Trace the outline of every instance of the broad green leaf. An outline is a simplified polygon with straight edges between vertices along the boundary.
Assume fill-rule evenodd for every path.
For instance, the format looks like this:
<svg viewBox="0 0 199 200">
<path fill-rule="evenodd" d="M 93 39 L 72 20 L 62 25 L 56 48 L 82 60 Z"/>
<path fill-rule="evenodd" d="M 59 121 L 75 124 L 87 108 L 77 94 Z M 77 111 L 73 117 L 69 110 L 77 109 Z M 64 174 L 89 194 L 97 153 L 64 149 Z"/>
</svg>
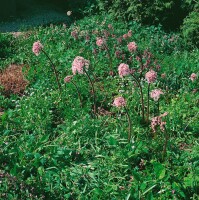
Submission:
<svg viewBox="0 0 199 200">
<path fill-rule="evenodd" d="M 138 175 L 140 174 L 134 171 L 132 171 L 133 176 L 135 180 L 139 182 L 141 179 L 140 175 Z"/>
<path fill-rule="evenodd" d="M 111 136 L 109 139 L 109 145 L 116 145 L 117 144 L 117 140 L 113 137 Z"/>
<path fill-rule="evenodd" d="M 157 162 L 155 162 L 153 163 L 154 167 L 154 170 L 156 175 L 158 179 L 160 179 L 164 178 L 165 174 L 166 171 L 164 166 L 161 164 Z"/>
</svg>

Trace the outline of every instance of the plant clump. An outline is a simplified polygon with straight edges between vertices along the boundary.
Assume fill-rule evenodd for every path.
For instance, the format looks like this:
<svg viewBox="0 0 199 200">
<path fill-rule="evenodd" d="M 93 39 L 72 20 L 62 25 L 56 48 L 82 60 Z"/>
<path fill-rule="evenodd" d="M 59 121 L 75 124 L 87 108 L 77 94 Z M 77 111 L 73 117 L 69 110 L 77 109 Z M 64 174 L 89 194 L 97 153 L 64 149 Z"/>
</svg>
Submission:
<svg viewBox="0 0 199 200">
<path fill-rule="evenodd" d="M 25 90 L 29 82 L 25 79 L 24 75 L 22 70 L 24 66 L 22 65 L 15 65 L 13 64 L 0 73 L 0 85 L 4 88 L 2 88 L 4 93 L 7 95 L 14 94 L 18 94 L 22 95 Z"/>
</svg>

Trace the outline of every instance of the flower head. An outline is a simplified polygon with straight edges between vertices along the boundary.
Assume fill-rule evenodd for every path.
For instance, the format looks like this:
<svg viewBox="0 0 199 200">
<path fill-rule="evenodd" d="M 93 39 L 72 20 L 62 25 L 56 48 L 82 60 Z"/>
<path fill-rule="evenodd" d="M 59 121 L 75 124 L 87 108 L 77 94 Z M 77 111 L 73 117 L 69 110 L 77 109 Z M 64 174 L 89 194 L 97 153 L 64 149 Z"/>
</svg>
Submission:
<svg viewBox="0 0 199 200">
<path fill-rule="evenodd" d="M 190 80 L 193 82 L 196 78 L 197 80 L 197 75 L 194 73 L 192 73 L 190 77 Z"/>
<path fill-rule="evenodd" d="M 135 52 L 137 49 L 137 44 L 134 42 L 130 42 L 127 46 L 129 51 L 131 52 Z"/>
<path fill-rule="evenodd" d="M 87 34 L 85 38 L 86 42 L 90 41 L 90 36 Z"/>
<path fill-rule="evenodd" d="M 67 11 L 67 16 L 70 16 L 72 13 L 72 11 Z"/>
<path fill-rule="evenodd" d="M 39 42 L 41 41 L 36 41 L 38 42 L 34 42 L 32 49 L 33 53 L 37 56 L 41 53 L 39 52 L 43 49 L 43 45 Z"/>
<path fill-rule="evenodd" d="M 161 74 L 161 78 L 164 79 L 166 78 L 166 73 L 162 73 L 164 74 Z"/>
<path fill-rule="evenodd" d="M 126 102 L 124 98 L 122 97 L 118 97 L 114 99 L 113 106 L 118 107 L 122 107 L 126 105 Z"/>
<path fill-rule="evenodd" d="M 64 78 L 64 83 L 69 83 L 71 80 L 73 76 L 71 75 L 67 76 Z"/>
<path fill-rule="evenodd" d="M 161 115 L 160 116 L 160 117 L 164 117 L 168 115 L 168 112 L 166 112 Z"/>
<path fill-rule="evenodd" d="M 127 34 L 129 38 L 130 37 L 132 36 L 132 31 L 130 29 Z"/>
<path fill-rule="evenodd" d="M 128 65 L 124 63 L 121 63 L 118 68 L 118 72 L 120 77 L 123 78 L 121 77 L 126 76 L 130 74 L 130 70 Z"/>
<path fill-rule="evenodd" d="M 80 73 L 78 74 L 83 74 L 84 67 L 88 68 L 90 63 L 90 62 L 82 57 L 78 56 L 74 59 L 74 60 L 72 64 L 72 71 L 75 76 L 76 72 Z"/>
<path fill-rule="evenodd" d="M 97 53 L 97 49 L 95 47 L 92 52 L 95 56 Z"/>
<path fill-rule="evenodd" d="M 122 37 L 118 37 L 120 38 L 117 38 L 118 43 L 122 43 Z"/>
<path fill-rule="evenodd" d="M 141 57 L 137 56 L 136 55 L 136 59 L 139 63 L 141 61 Z"/>
<path fill-rule="evenodd" d="M 151 70 L 145 74 L 145 77 L 148 83 L 152 83 L 156 81 L 157 77 L 157 73 L 155 71 Z"/>
<path fill-rule="evenodd" d="M 151 127 L 154 133 L 155 131 L 156 133 L 156 129 L 159 125 L 161 131 L 164 131 L 165 129 L 166 122 L 162 121 L 162 117 L 164 117 L 168 115 L 168 114 L 166 111 L 165 113 L 159 116 L 153 117 L 151 120 Z"/>
<path fill-rule="evenodd" d="M 68 27 L 67 26 L 64 22 L 63 24 L 63 27 L 64 29 Z"/>
<path fill-rule="evenodd" d="M 75 30 L 74 29 L 71 33 L 71 36 L 75 39 L 77 40 L 78 38 L 78 32 Z"/>
<path fill-rule="evenodd" d="M 161 94 L 165 94 L 161 91 L 163 90 L 157 89 L 153 90 L 152 90 L 150 94 L 151 98 L 155 99 L 154 100 L 154 101 L 158 101 L 160 97 Z"/>
<path fill-rule="evenodd" d="M 108 27 L 109 29 L 113 29 L 113 26 L 110 24 L 108 24 Z"/>
<path fill-rule="evenodd" d="M 115 55 L 117 58 L 121 58 L 120 57 L 121 52 L 118 50 L 115 51 Z"/>
<path fill-rule="evenodd" d="M 199 89 L 194 89 L 193 88 L 192 93 L 196 93 L 198 90 Z"/>
<path fill-rule="evenodd" d="M 104 44 L 105 44 L 105 40 L 102 38 L 97 38 L 96 43 L 96 45 L 100 47 L 101 46 Z"/>
<path fill-rule="evenodd" d="M 105 38 L 108 38 L 110 35 L 110 33 L 106 30 L 104 30 L 104 34 Z"/>
<path fill-rule="evenodd" d="M 128 34 L 124 34 L 123 37 L 125 39 L 129 38 L 128 37 Z"/>
</svg>

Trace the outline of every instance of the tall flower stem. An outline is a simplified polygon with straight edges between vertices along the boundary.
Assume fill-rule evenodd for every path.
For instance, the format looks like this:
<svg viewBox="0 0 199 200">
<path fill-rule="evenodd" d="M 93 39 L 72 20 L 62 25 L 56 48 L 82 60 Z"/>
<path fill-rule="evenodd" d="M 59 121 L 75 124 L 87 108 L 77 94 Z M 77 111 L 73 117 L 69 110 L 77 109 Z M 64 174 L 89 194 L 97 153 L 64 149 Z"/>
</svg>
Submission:
<svg viewBox="0 0 199 200">
<path fill-rule="evenodd" d="M 166 128 L 165 129 L 164 133 L 165 137 L 165 141 L 162 154 L 162 158 L 164 161 L 165 157 L 167 148 L 169 138 Z"/>
<path fill-rule="evenodd" d="M 112 70 L 112 59 L 110 51 L 107 45 L 105 44 L 104 46 L 108 54 L 108 57 L 110 62 L 109 66 L 111 72 Z"/>
<path fill-rule="evenodd" d="M 142 77 L 143 71 L 144 69 L 142 57 L 141 53 L 138 53 L 138 55 L 140 59 L 139 63 L 140 62 L 141 71 L 140 74 L 140 79 Z"/>
<path fill-rule="evenodd" d="M 126 107 L 127 106 L 124 106 L 127 117 L 129 126 L 128 139 L 129 143 L 131 138 L 132 126 L 130 116 L 128 111 Z"/>
<path fill-rule="evenodd" d="M 74 83 L 76 82 L 71 81 L 71 82 L 75 87 L 79 98 L 81 109 L 83 107 L 81 95 L 79 90 L 76 84 Z"/>
<path fill-rule="evenodd" d="M 61 87 L 59 80 L 58 73 L 56 69 L 54 64 L 51 59 L 46 52 L 42 49 L 41 51 L 42 51 L 49 60 L 50 62 L 55 75 L 57 84 L 61 95 L 62 92 Z"/>
<path fill-rule="evenodd" d="M 160 109 L 160 103 L 158 99 L 157 104 L 157 115 L 159 115 Z"/>
<path fill-rule="evenodd" d="M 149 105 L 150 91 L 150 82 L 148 85 L 147 99 L 147 111 L 146 122 L 149 123 L 149 109 L 150 111 Z"/>
<path fill-rule="evenodd" d="M 144 123 L 145 120 L 145 114 L 144 103 L 144 99 L 143 94 L 142 87 L 138 79 L 131 73 L 131 75 L 135 80 L 138 85 L 138 86 L 140 89 L 141 102 L 142 108 L 142 119 Z"/>
<path fill-rule="evenodd" d="M 93 104 L 94 114 L 96 115 L 97 110 L 96 107 L 96 99 L 94 85 L 87 71 L 84 69 L 84 71 L 89 80 L 92 90 L 93 100 Z"/>
</svg>

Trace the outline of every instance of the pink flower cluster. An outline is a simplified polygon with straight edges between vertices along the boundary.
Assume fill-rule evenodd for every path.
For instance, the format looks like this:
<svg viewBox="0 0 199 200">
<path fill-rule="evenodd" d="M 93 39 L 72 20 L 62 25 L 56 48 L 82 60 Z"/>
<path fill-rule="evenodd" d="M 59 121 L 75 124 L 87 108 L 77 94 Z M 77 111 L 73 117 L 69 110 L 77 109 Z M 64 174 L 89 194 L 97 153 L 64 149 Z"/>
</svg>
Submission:
<svg viewBox="0 0 199 200">
<path fill-rule="evenodd" d="M 122 39 L 124 38 L 120 37 L 118 38 L 117 39 L 118 43 L 122 43 Z"/>
<path fill-rule="evenodd" d="M 91 62 L 87 60 L 82 57 L 78 56 L 74 59 L 74 60 L 72 64 L 72 71 L 75 76 L 76 72 L 80 73 L 78 74 L 83 74 L 84 67 L 88 68 L 90 63 Z"/>
<path fill-rule="evenodd" d="M 128 34 L 124 34 L 123 37 L 123 39 L 128 39 Z"/>
<path fill-rule="evenodd" d="M 78 38 L 78 32 L 75 30 L 71 32 L 71 36 L 75 39 L 77 40 Z"/>
<path fill-rule="evenodd" d="M 166 78 L 166 73 L 162 73 L 164 74 L 161 74 L 161 78 L 164 79 Z"/>
<path fill-rule="evenodd" d="M 137 56 L 136 55 L 136 59 L 139 63 L 141 61 L 141 57 Z"/>
<path fill-rule="evenodd" d="M 115 51 L 115 56 L 118 58 L 120 58 L 121 52 L 118 50 Z"/>
<path fill-rule="evenodd" d="M 113 106 L 118 107 L 122 107 L 126 105 L 126 102 L 124 98 L 122 97 L 118 97 L 114 99 Z"/>
<path fill-rule="evenodd" d="M 105 40 L 102 38 L 97 38 L 96 43 L 96 45 L 100 47 L 104 44 L 105 44 Z"/>
<path fill-rule="evenodd" d="M 90 36 L 87 34 L 85 37 L 85 41 L 87 42 L 90 41 Z"/>
<path fill-rule="evenodd" d="M 125 64 L 126 63 L 121 63 L 118 68 L 118 71 L 119 75 L 121 78 L 130 74 L 130 72 L 129 65 Z"/>
<path fill-rule="evenodd" d="M 127 34 L 129 38 L 130 37 L 132 36 L 132 31 L 130 29 Z"/>
<path fill-rule="evenodd" d="M 160 97 L 161 94 L 165 94 L 161 91 L 163 90 L 157 89 L 153 90 L 152 90 L 150 94 L 150 97 L 154 99 L 154 101 L 158 101 Z"/>
<path fill-rule="evenodd" d="M 105 38 L 108 38 L 110 35 L 110 33 L 106 30 L 104 30 L 104 34 Z"/>
<path fill-rule="evenodd" d="M 73 76 L 71 75 L 67 76 L 64 78 L 64 83 L 69 83 L 71 80 Z"/>
<path fill-rule="evenodd" d="M 166 111 L 165 113 L 159 116 L 153 117 L 151 121 L 151 127 L 154 133 L 155 131 L 156 133 L 156 129 L 159 125 L 161 131 L 164 131 L 165 129 L 166 122 L 162 121 L 162 117 L 164 117 L 168 115 L 168 114 Z"/>
<path fill-rule="evenodd" d="M 128 33 L 124 34 L 123 37 L 125 39 L 127 39 L 131 37 L 132 35 L 132 31 L 130 30 L 129 29 Z"/>
<path fill-rule="evenodd" d="M 92 52 L 94 55 L 97 55 L 97 49 L 95 47 Z"/>
<path fill-rule="evenodd" d="M 145 74 L 145 77 L 148 83 L 152 83 L 156 81 L 157 77 L 157 73 L 155 71 L 151 70 Z"/>
<path fill-rule="evenodd" d="M 37 56 L 41 53 L 39 52 L 43 49 L 43 45 L 39 42 L 41 41 L 36 41 L 38 42 L 34 42 L 32 49 L 33 53 Z"/>
<path fill-rule="evenodd" d="M 194 73 L 192 73 L 190 77 L 190 80 L 193 82 L 196 78 L 197 80 L 197 75 Z"/>
<path fill-rule="evenodd" d="M 137 49 L 137 44 L 134 42 L 130 42 L 127 46 L 129 51 L 131 52 L 135 52 Z"/>
<path fill-rule="evenodd" d="M 108 27 L 109 29 L 113 29 L 113 26 L 110 24 L 108 24 Z"/>
</svg>

